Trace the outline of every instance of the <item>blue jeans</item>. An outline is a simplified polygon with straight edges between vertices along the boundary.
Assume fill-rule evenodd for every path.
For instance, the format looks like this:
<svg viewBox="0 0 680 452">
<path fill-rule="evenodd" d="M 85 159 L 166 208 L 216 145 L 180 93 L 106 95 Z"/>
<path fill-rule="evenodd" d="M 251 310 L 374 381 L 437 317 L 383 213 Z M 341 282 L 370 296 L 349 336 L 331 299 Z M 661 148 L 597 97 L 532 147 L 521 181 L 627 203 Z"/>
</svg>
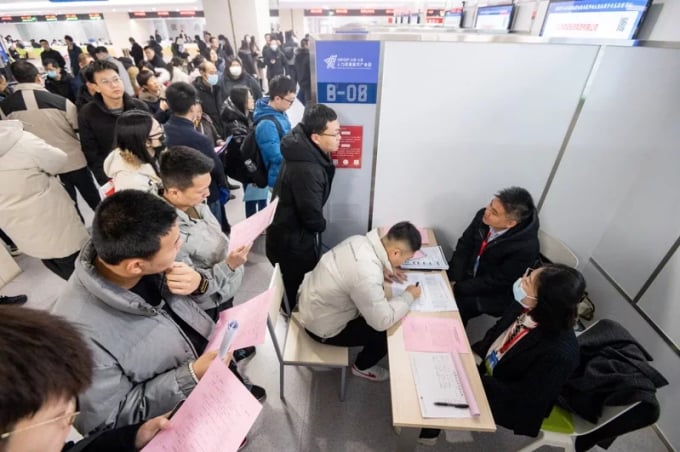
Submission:
<svg viewBox="0 0 680 452">
<path fill-rule="evenodd" d="M 267 199 L 261 199 L 263 200 L 245 201 L 245 207 L 246 217 L 250 217 L 259 211 L 264 209 L 267 205 Z"/>
<path fill-rule="evenodd" d="M 220 224 L 222 224 L 222 205 L 220 201 L 218 201 L 220 200 L 208 203 L 208 206 L 212 214 L 213 214 Z"/>
</svg>

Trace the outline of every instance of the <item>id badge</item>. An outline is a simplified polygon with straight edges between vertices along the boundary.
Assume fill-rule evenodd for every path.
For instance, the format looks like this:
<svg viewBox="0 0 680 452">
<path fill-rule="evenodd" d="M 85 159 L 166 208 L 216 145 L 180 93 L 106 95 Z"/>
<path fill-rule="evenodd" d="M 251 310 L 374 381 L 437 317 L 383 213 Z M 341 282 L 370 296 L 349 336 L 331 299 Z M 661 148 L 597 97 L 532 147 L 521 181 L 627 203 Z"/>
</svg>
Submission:
<svg viewBox="0 0 680 452">
<path fill-rule="evenodd" d="M 497 364 L 498 362 L 497 352 L 494 349 L 485 359 L 485 364 L 486 370 L 488 375 L 491 376 L 493 375 L 493 370 Z"/>
</svg>

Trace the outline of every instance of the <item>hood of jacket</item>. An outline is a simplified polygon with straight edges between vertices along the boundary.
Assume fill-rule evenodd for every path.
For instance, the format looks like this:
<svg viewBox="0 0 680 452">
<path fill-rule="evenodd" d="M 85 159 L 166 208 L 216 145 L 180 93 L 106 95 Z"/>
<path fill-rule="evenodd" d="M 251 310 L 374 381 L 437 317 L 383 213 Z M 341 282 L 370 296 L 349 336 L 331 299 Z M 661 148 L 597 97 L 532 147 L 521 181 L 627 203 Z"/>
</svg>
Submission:
<svg viewBox="0 0 680 452">
<path fill-rule="evenodd" d="M 256 101 L 253 117 L 254 121 L 257 122 L 264 116 L 271 115 L 278 117 L 286 117 L 284 112 L 279 111 L 275 109 L 269 105 L 270 97 L 262 97 Z"/>
<path fill-rule="evenodd" d="M 526 240 L 537 236 L 539 225 L 538 215 L 535 208 L 532 216 L 522 222 L 509 230 L 498 239 L 502 238 L 505 240 Z"/>
<path fill-rule="evenodd" d="M 281 142 L 281 151 L 282 155 L 287 162 L 306 162 L 317 163 L 325 167 L 332 167 L 333 165 L 329 155 L 320 150 L 307 136 L 303 129 L 301 124 L 297 124 L 293 129 L 290 134 L 284 136 Z"/>
<path fill-rule="evenodd" d="M 23 126 L 20 120 L 4 120 L 0 122 L 0 157 L 4 156 L 9 150 L 13 148 L 20 139 L 23 133 Z"/>
</svg>

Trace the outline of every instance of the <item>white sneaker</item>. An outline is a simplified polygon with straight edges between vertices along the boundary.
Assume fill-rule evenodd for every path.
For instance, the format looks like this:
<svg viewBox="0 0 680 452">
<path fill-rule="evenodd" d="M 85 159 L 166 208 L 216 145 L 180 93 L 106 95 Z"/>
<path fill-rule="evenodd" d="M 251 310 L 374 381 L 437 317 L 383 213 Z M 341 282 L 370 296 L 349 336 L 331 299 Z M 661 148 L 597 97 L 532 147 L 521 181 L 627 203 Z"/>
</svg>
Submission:
<svg viewBox="0 0 680 452">
<path fill-rule="evenodd" d="M 352 373 L 356 376 L 362 377 L 371 381 L 378 382 L 385 381 L 389 379 L 389 371 L 377 365 L 368 368 L 363 370 L 358 369 L 354 363 L 352 366 Z"/>
</svg>

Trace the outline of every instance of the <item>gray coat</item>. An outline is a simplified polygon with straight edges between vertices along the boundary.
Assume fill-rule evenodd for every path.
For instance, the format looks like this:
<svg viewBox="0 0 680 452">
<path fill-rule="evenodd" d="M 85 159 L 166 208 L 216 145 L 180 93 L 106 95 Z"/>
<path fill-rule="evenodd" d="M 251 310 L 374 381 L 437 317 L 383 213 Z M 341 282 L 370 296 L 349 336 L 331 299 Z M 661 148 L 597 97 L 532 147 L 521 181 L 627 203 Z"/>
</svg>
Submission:
<svg viewBox="0 0 680 452">
<path fill-rule="evenodd" d="M 242 265 L 233 272 L 226 263 L 229 241 L 222 231 L 219 223 L 205 204 L 200 204 L 194 207 L 202 219 L 198 220 L 191 219 L 185 212 L 177 209 L 182 245 L 176 259 L 190 265 L 209 280 L 207 292 L 197 299 L 201 308 L 206 309 L 216 308 L 223 303 L 233 297 L 242 284 L 244 270 Z"/>
<path fill-rule="evenodd" d="M 133 424 L 169 411 L 181 400 L 185 399 L 196 385 L 189 371 L 188 363 L 197 358 L 199 354 L 177 324 L 160 307 L 167 302 L 175 313 L 206 339 L 211 334 L 214 324 L 207 315 L 190 297 L 171 295 L 165 286 L 161 288 L 163 300 L 158 307 L 151 306 L 136 294 L 110 283 L 98 274 L 93 264 L 97 253 L 89 241 L 83 248 L 75 266 L 75 271 L 51 312 L 65 318 L 77 326 L 86 339 L 93 353 L 95 366 L 92 385 L 79 399 L 81 412 L 76 421 L 76 427 L 83 435 L 99 430 Z"/>
</svg>

